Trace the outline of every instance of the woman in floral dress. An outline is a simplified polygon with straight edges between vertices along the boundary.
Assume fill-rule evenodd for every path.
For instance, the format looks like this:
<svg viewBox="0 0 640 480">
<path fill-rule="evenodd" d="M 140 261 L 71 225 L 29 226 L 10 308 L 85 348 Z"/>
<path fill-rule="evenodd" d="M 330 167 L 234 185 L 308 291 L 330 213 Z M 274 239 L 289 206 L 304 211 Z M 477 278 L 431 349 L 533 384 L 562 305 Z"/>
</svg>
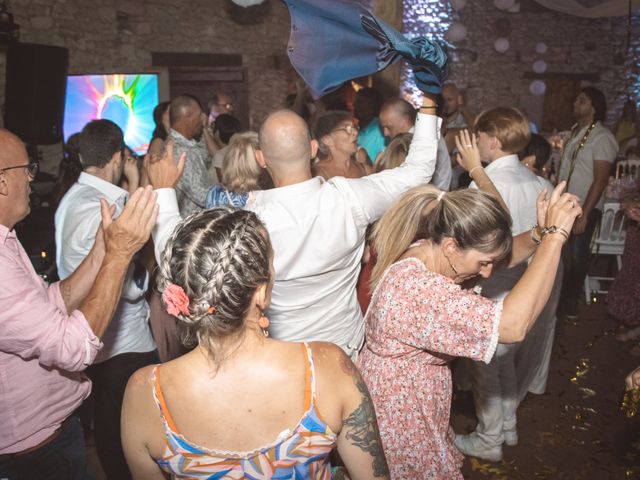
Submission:
<svg viewBox="0 0 640 480">
<path fill-rule="evenodd" d="M 451 401 L 451 377 L 448 363 L 453 357 L 462 356 L 489 362 L 499 341 L 504 343 L 521 341 L 548 299 L 563 245 L 576 217 L 581 213 L 578 198 L 562 193 L 563 183 L 553 193 L 548 201 L 541 195 L 538 201 L 538 222 L 548 228 L 538 228 L 511 239 L 509 215 L 496 198 L 484 192 L 467 190 L 444 193 L 431 186 L 419 187 L 408 192 L 381 219 L 374 232 L 374 244 L 378 254 L 378 262 L 371 277 L 375 290 L 366 318 L 366 346 L 357 361 L 374 401 L 384 447 L 393 479 L 462 478 L 460 471 L 463 457 L 453 445 L 449 421 Z M 539 243 L 537 252 L 525 274 L 504 301 L 496 302 L 461 288 L 459 284 L 476 276 L 489 277 L 494 264 L 508 257 L 512 265 L 522 262 L 534 252 Z M 484 182 L 490 180 L 482 170 L 475 175 L 482 175 Z"/>
</svg>

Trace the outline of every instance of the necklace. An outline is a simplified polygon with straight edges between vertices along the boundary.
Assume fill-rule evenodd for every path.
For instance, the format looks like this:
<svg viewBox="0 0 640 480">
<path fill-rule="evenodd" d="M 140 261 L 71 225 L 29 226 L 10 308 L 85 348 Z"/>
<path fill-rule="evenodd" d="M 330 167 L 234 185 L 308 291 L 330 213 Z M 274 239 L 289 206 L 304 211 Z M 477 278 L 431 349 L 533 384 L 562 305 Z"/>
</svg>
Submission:
<svg viewBox="0 0 640 480">
<path fill-rule="evenodd" d="M 575 168 L 578 153 L 585 145 L 591 133 L 596 126 L 596 122 L 592 122 L 585 132 L 585 133 L 574 149 L 571 157 L 567 179 L 567 184 L 566 188 L 568 189 L 571 178 Z"/>
</svg>

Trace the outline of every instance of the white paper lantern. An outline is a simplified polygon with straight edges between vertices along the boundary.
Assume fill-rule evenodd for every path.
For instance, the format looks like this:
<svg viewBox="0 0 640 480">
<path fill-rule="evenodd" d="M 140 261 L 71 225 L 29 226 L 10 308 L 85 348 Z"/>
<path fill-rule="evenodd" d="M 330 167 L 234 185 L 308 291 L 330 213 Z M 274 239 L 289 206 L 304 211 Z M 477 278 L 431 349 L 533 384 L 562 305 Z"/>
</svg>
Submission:
<svg viewBox="0 0 640 480">
<path fill-rule="evenodd" d="M 541 60 L 536 60 L 533 64 L 532 68 L 534 72 L 540 74 L 544 73 L 547 69 L 547 65 L 545 61 Z"/>
<path fill-rule="evenodd" d="M 536 53 L 540 54 L 544 54 L 546 53 L 548 48 L 545 42 L 540 42 L 536 44 L 535 49 Z"/>
<path fill-rule="evenodd" d="M 467 0 L 450 0 L 451 5 L 452 7 L 455 11 L 459 11 L 463 9 L 467 2 Z"/>
<path fill-rule="evenodd" d="M 452 42 L 457 42 L 463 40 L 467 35 L 467 30 L 464 24 L 457 22 L 451 23 L 451 25 L 445 35 L 446 39 Z"/>
<path fill-rule="evenodd" d="M 544 81 L 540 80 L 534 80 L 530 83 L 529 88 L 529 90 L 533 95 L 538 96 L 542 95 L 545 93 L 546 89 L 546 85 Z"/>
<path fill-rule="evenodd" d="M 520 4 L 518 1 L 517 3 L 513 3 L 515 4 L 507 10 L 510 13 L 519 13 L 520 11 Z"/>
<path fill-rule="evenodd" d="M 502 53 L 506 52 L 510 47 L 510 43 L 508 39 L 503 37 L 501 37 L 496 40 L 494 44 L 494 47 L 497 52 Z"/>
<path fill-rule="evenodd" d="M 265 1 L 263 0 L 232 0 L 232 2 L 240 6 L 245 8 L 261 4 Z"/>
<path fill-rule="evenodd" d="M 494 0 L 494 6 L 500 10 L 507 10 L 511 8 L 515 5 L 516 1 L 517 0 Z"/>
</svg>

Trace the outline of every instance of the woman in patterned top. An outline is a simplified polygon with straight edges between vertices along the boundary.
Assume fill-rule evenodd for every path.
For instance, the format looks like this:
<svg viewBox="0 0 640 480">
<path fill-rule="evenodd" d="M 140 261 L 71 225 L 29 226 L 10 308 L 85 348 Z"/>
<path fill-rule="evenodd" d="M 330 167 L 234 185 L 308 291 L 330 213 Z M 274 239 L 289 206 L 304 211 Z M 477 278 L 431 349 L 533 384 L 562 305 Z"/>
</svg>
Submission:
<svg viewBox="0 0 640 480">
<path fill-rule="evenodd" d="M 210 208 L 227 205 L 243 208 L 246 203 L 249 191 L 259 189 L 258 185 L 261 173 L 261 169 L 255 159 L 255 151 L 258 146 L 258 134 L 254 132 L 237 133 L 230 139 L 221 169 L 221 184 L 216 185 L 209 190 L 205 203 L 205 208 Z"/>
<path fill-rule="evenodd" d="M 384 450 L 389 462 L 392 478 L 463 479 L 460 470 L 463 457 L 454 447 L 449 422 L 451 398 L 451 378 L 448 362 L 455 357 L 461 356 L 489 362 L 499 341 L 504 343 L 521 341 L 546 303 L 553 284 L 561 250 L 575 219 L 581 212 L 577 197 L 567 194 L 562 195 L 563 183 L 553 193 L 547 203 L 543 193 L 538 200 L 538 223 L 549 227 L 546 234 L 528 232 L 512 239 L 509 214 L 494 196 L 477 190 L 462 190 L 445 193 L 431 186 L 419 187 L 409 191 L 381 218 L 374 231 L 374 245 L 379 255 L 372 276 L 372 283 L 375 288 L 366 318 L 366 345 L 358 360 L 358 365 L 371 393 L 377 413 Z M 496 302 L 461 288 L 460 284 L 477 276 L 488 277 L 496 263 L 508 258 L 514 265 L 527 259 L 536 249 L 536 242 L 541 245 L 525 274 L 503 302 Z"/>
<path fill-rule="evenodd" d="M 288 343 L 267 338 L 268 320 L 262 315 L 269 305 L 274 276 L 273 253 L 265 227 L 251 211 L 221 207 L 194 214 L 177 227 L 166 246 L 161 263 L 158 283 L 167 311 L 178 317 L 183 341 L 196 344 L 192 352 L 167 363 L 142 369 L 132 376 L 126 389 L 122 418 L 123 448 L 134 478 L 164 478 L 164 472 L 173 478 L 288 479 L 332 479 L 329 455 L 336 446 L 351 479 L 388 479 L 388 467 L 383 453 L 372 402 L 365 385 L 357 370 L 340 348 L 328 343 Z"/>
</svg>

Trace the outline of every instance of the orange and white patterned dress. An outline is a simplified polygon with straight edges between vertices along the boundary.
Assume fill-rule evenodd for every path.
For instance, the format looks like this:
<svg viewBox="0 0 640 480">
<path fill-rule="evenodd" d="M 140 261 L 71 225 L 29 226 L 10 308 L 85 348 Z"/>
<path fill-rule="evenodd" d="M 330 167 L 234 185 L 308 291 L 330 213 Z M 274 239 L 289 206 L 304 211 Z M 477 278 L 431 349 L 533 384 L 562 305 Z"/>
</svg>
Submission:
<svg viewBox="0 0 640 480">
<path fill-rule="evenodd" d="M 357 363 L 370 391 L 375 407 L 384 449 L 393 479 L 463 479 L 460 470 L 463 457 L 454 446 L 449 422 L 452 386 L 449 361 L 459 356 L 490 362 L 497 345 L 502 303 L 493 301 L 460 287 L 447 277 L 429 271 L 418 258 L 407 258 L 393 264 L 385 273 L 375 291 L 366 316 L 366 344 Z"/>
<path fill-rule="evenodd" d="M 250 452 L 233 452 L 213 450 L 192 443 L 180 433 L 174 423 L 168 410 L 160 386 L 158 365 L 154 370 L 154 398 L 161 414 L 165 430 L 166 444 L 163 458 L 156 460 L 157 464 L 174 479 L 203 479 L 260 480 L 264 479 L 279 480 L 329 480 L 331 476 L 330 454 L 337 442 L 337 436 L 323 420 L 316 407 L 316 388 L 315 371 L 311 349 L 307 343 L 300 344 L 306 355 L 306 377 L 304 397 L 305 412 L 296 427 L 291 431 L 287 430 L 274 442 Z"/>
</svg>

